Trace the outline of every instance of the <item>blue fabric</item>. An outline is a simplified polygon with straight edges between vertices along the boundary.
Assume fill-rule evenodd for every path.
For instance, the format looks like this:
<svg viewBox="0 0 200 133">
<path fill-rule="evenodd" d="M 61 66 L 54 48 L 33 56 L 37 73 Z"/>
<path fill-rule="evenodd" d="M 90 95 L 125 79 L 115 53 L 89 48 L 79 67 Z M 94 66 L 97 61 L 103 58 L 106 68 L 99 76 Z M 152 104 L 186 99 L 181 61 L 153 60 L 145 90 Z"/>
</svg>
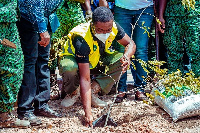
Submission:
<svg viewBox="0 0 200 133">
<path fill-rule="evenodd" d="M 95 5 L 96 7 L 96 9 L 99 5 L 99 0 L 93 0 L 94 7 Z"/>
<path fill-rule="evenodd" d="M 115 0 L 115 5 L 118 7 L 125 8 L 123 9 L 135 10 L 139 10 L 139 9 L 147 7 L 153 5 L 153 0 Z"/>
<path fill-rule="evenodd" d="M 98 7 L 99 5 L 99 0 L 93 0 L 93 4 L 91 5 L 92 11 Z M 114 7 L 114 2 L 108 2 L 109 8 L 112 10 Z"/>
<path fill-rule="evenodd" d="M 118 84 L 118 89 L 117 87 L 118 91 L 119 92 L 126 92 L 127 91 L 127 87 L 126 83 L 127 79 L 127 72 L 125 72 L 121 77 Z"/>
<path fill-rule="evenodd" d="M 48 30 L 47 29 L 47 28 L 49 17 L 59 6 L 62 2 L 62 0 L 18 0 L 18 3 L 20 11 L 21 17 L 25 18 L 27 20 L 32 23 L 37 30 L 37 32 L 42 33 Z M 58 28 L 59 24 L 59 22 L 55 13 L 54 15 L 52 15 L 50 19 L 52 21 L 49 21 L 52 27 L 51 28 L 52 31 L 54 31 Z M 54 24 L 51 24 L 52 23 Z M 52 26 L 53 25 L 55 26 Z"/>
<path fill-rule="evenodd" d="M 50 44 L 45 47 L 39 45 L 38 43 L 39 37 L 39 33 L 33 28 L 33 24 L 28 21 L 25 19 L 21 18 L 17 25 L 18 25 L 19 33 L 21 40 L 21 44 L 24 55 L 24 61 L 25 59 L 24 67 L 24 71 L 22 84 L 18 94 L 18 114 L 29 112 L 33 112 L 34 108 L 42 108 L 42 106 L 46 105 L 46 104 L 50 98 L 50 72 L 48 68 L 48 63 L 50 51 Z M 34 102 L 34 106 L 33 108 L 33 104 Z"/>
<path fill-rule="evenodd" d="M 91 10 L 94 11 L 98 6 L 99 8 L 99 0 L 93 0 L 93 4 L 91 4 Z M 112 12 L 113 11 L 115 6 L 115 3 L 113 2 L 108 2 L 109 8 Z M 85 16 L 85 12 L 87 12 L 82 8 L 84 16 Z"/>
<path fill-rule="evenodd" d="M 116 6 L 114 10 L 115 21 L 118 22 L 128 35 L 131 36 L 132 30 L 132 25 L 135 25 L 136 21 L 138 21 L 137 24 L 134 29 L 132 38 L 134 41 L 136 45 L 136 50 L 135 57 L 136 59 L 140 59 L 144 61 L 148 61 L 148 42 L 149 38 L 147 33 L 143 33 L 146 31 L 144 29 L 140 28 L 145 26 L 151 28 L 151 23 L 152 25 L 154 11 L 153 6 L 151 6 L 145 9 L 139 20 L 138 19 L 140 15 L 143 10 L 144 9 L 136 10 L 129 10 L 122 8 Z M 147 74 L 143 69 L 138 61 L 133 61 L 136 67 L 136 69 L 135 71 L 131 65 L 131 71 L 133 76 L 134 82 L 135 80 L 134 86 L 137 87 L 145 85 L 144 79 L 143 76 L 145 77 L 148 75 Z M 119 91 L 126 91 L 126 87 L 127 73 L 125 73 L 121 78 L 119 82 L 118 92 Z M 150 32 L 150 29 L 147 28 L 149 32 Z M 145 22 L 143 26 L 142 25 L 143 22 Z"/>
<path fill-rule="evenodd" d="M 49 21 L 51 28 L 51 30 L 54 34 L 55 32 L 60 25 L 58 18 L 56 14 L 57 13 L 54 13 L 50 15 L 49 17 Z"/>
</svg>

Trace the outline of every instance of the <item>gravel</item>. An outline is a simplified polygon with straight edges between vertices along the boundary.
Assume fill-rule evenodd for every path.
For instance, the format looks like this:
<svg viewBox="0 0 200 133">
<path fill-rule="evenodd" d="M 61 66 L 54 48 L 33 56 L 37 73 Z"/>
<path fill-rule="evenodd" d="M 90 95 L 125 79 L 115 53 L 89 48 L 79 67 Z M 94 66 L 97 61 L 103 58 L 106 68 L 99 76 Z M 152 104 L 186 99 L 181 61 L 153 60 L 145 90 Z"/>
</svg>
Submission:
<svg viewBox="0 0 200 133">
<path fill-rule="evenodd" d="M 12 128 L 0 129 L 0 133 L 59 133 L 78 133 L 82 132 L 87 133 L 108 133 L 112 132 L 121 133 L 196 133 L 200 132 L 199 120 L 200 116 L 192 117 L 179 120 L 175 123 L 172 120 L 168 114 L 162 109 L 158 106 L 154 105 L 149 105 L 140 101 L 134 100 L 134 95 L 128 95 L 128 98 L 124 100 L 124 102 L 118 104 L 114 104 L 111 109 L 110 116 L 117 125 L 117 127 L 110 126 L 94 128 L 88 128 L 84 126 L 84 113 L 81 101 L 77 101 L 74 106 L 67 108 L 62 108 L 60 105 L 61 100 L 49 101 L 49 106 L 54 110 L 62 114 L 62 118 L 52 118 L 38 117 L 42 120 L 43 124 L 39 126 L 35 126 L 23 129 L 21 128 Z M 102 108 L 94 108 L 93 106 L 92 111 L 94 120 L 98 118 L 102 115 L 108 112 L 108 108 L 100 109 Z M 99 97 L 105 101 L 106 101 L 111 103 L 113 99 L 113 95 L 107 95 Z M 12 112 L 16 115 L 16 110 Z"/>
</svg>

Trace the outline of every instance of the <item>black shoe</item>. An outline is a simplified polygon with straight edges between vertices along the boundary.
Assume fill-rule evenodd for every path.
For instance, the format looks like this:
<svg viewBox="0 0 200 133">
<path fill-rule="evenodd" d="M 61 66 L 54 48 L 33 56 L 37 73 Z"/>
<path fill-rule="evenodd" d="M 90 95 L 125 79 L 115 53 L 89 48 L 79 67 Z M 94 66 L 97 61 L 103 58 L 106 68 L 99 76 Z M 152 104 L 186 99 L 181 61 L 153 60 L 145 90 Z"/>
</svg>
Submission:
<svg viewBox="0 0 200 133">
<path fill-rule="evenodd" d="M 123 99 L 127 98 L 127 94 L 125 93 L 126 94 L 122 97 L 118 97 L 118 95 L 115 100 L 115 103 L 119 103 L 123 102 Z"/>
<path fill-rule="evenodd" d="M 35 108 L 34 114 L 37 116 L 43 116 L 51 118 L 61 117 L 61 115 L 49 108 L 49 106 L 44 107 L 46 108 L 36 109 Z"/>
<path fill-rule="evenodd" d="M 36 117 L 32 112 L 28 112 L 30 113 L 18 114 L 18 118 L 21 120 L 28 120 L 29 121 L 31 126 L 35 126 L 40 125 L 42 124 L 41 120 Z"/>
</svg>

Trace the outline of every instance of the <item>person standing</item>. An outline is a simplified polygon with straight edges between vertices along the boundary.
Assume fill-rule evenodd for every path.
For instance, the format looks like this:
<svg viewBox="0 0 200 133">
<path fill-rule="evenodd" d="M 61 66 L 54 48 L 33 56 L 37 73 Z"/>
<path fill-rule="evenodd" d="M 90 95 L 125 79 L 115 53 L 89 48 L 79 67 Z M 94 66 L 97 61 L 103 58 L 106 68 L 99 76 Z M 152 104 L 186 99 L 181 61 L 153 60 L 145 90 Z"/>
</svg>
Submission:
<svg viewBox="0 0 200 133">
<path fill-rule="evenodd" d="M 115 21 L 119 23 L 128 35 L 133 39 L 136 44 L 137 47 L 135 55 L 136 62 L 134 59 L 133 62 L 135 64 L 136 70 L 134 69 L 132 65 L 131 66 L 131 70 L 134 81 L 134 86 L 138 88 L 137 89 L 135 94 L 135 98 L 139 100 L 145 99 L 146 95 L 145 97 L 143 86 L 144 87 L 146 83 L 144 80 L 146 78 L 147 74 L 144 70 L 141 65 L 137 60 L 140 59 L 146 62 L 148 61 L 148 42 L 149 38 L 147 33 L 145 33 L 145 29 L 149 32 L 150 32 L 151 24 L 152 24 L 154 11 L 153 4 L 153 0 L 115 0 L 115 4 L 114 13 Z M 119 82 L 118 87 L 118 92 L 120 93 L 117 97 L 116 102 L 118 103 L 123 101 L 123 100 L 126 96 L 127 87 L 126 83 L 127 77 L 127 73 L 123 74 Z M 123 50 L 123 46 L 119 49 Z"/>
<path fill-rule="evenodd" d="M 19 91 L 18 100 L 18 107 L 17 111 L 19 119 L 23 120 L 24 119 L 29 120 L 31 125 L 37 125 L 41 124 L 41 120 L 36 117 L 36 115 L 40 115 L 50 117 L 57 117 L 60 115 L 51 109 L 50 109 L 47 103 L 50 98 L 50 72 L 48 66 L 49 55 L 50 49 L 50 36 L 51 32 L 55 32 L 59 25 L 59 22 L 55 13 L 54 12 L 59 6 L 62 2 L 62 0 L 51 0 L 47 1 L 41 0 L 18 0 L 18 3 L 21 17 L 18 24 L 19 33 L 21 40 L 22 48 L 24 56 L 25 63 L 24 64 L 24 72 L 23 79 L 21 87 Z"/>
<path fill-rule="evenodd" d="M 183 5 L 184 1 L 178 0 L 161 0 L 163 1 L 159 1 L 159 20 L 161 21 L 162 25 L 158 25 L 158 28 L 161 33 L 164 33 L 164 41 L 163 39 L 164 44 L 167 48 L 167 53 L 168 57 L 167 60 L 168 68 L 169 72 L 174 72 L 178 69 L 183 73 L 185 73 L 184 65 L 184 50 L 189 58 L 189 61 L 191 66 L 186 69 L 188 69 L 193 71 L 196 77 L 200 77 L 200 22 L 200 4 L 199 0 L 193 1 L 195 3 L 189 3 L 184 6 Z M 187 6 L 186 5 L 190 5 L 189 7 Z"/>
<path fill-rule="evenodd" d="M 13 110 L 14 103 L 15 103 L 17 99 L 17 95 L 22 81 L 22 78 L 24 66 L 24 60 L 20 42 L 19 37 L 18 30 L 16 24 L 17 20 L 17 0 L 9 0 L 11 1 L 0 0 L 0 30 L 1 28 L 0 35 L 0 128 L 7 127 L 11 126 L 15 124 L 15 120 L 11 117 L 9 113 Z M 18 126 L 27 126 L 31 123 L 22 123 Z"/>
</svg>

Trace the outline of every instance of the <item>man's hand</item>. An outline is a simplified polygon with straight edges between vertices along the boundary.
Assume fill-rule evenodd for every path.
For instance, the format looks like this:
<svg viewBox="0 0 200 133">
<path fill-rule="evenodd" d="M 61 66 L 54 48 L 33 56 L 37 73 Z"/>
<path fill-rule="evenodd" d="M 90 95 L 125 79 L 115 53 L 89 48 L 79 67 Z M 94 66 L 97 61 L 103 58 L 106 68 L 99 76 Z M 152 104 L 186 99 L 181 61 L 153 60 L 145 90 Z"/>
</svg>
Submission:
<svg viewBox="0 0 200 133">
<path fill-rule="evenodd" d="M 93 11 L 90 10 L 86 11 L 86 17 L 85 18 L 88 23 L 91 19 L 92 21 L 92 12 Z"/>
<path fill-rule="evenodd" d="M 50 42 L 50 36 L 47 30 L 46 32 L 42 33 L 40 33 L 41 40 L 37 43 L 41 44 L 39 45 L 42 46 L 46 47 Z"/>
<path fill-rule="evenodd" d="M 131 56 L 135 53 L 136 49 L 136 46 L 133 40 L 125 33 L 125 36 L 120 40 L 118 40 L 119 43 L 125 47 L 124 54 L 124 55 L 120 60 L 120 62 L 122 63 L 121 67 L 122 65 L 122 72 L 125 73 L 129 66 L 131 61 L 130 60 Z"/>
<path fill-rule="evenodd" d="M 160 25 L 158 22 L 156 23 L 159 31 L 162 33 L 164 33 L 165 27 L 165 21 L 163 17 L 159 17 L 159 21 L 162 23 Z"/>
<path fill-rule="evenodd" d="M 92 122 L 93 122 L 93 118 L 91 113 L 90 115 L 86 116 L 85 117 L 85 126 L 88 127 L 93 127 Z"/>
<path fill-rule="evenodd" d="M 124 74 L 127 70 L 130 64 L 130 57 L 129 59 L 125 53 L 122 58 L 121 57 L 120 62 L 122 63 L 121 67 L 122 65 L 122 71 Z"/>
<path fill-rule="evenodd" d="M 7 39 L 4 38 L 2 41 L 0 38 L 0 43 L 11 48 L 17 49 L 16 48 L 18 47 L 16 45 Z"/>
</svg>

